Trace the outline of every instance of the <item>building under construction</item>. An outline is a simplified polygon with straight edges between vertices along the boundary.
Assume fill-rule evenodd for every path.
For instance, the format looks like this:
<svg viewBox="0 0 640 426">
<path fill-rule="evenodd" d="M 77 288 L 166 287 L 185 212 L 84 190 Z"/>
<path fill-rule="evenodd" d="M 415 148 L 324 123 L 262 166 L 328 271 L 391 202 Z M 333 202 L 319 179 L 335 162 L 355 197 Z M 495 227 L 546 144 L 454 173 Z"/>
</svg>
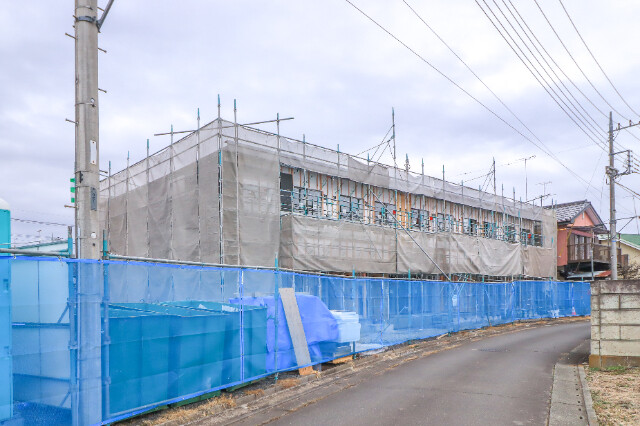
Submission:
<svg viewBox="0 0 640 426">
<path fill-rule="evenodd" d="M 231 122 L 218 118 L 158 152 L 101 181 L 100 196 L 103 228 L 107 231 L 110 253 L 115 255 L 233 265 L 280 267 L 298 270 L 368 275 L 433 277 L 443 275 L 464 280 L 528 277 L 548 278 L 556 276 L 556 220 L 554 211 L 410 171 L 275 134 Z"/>
</svg>

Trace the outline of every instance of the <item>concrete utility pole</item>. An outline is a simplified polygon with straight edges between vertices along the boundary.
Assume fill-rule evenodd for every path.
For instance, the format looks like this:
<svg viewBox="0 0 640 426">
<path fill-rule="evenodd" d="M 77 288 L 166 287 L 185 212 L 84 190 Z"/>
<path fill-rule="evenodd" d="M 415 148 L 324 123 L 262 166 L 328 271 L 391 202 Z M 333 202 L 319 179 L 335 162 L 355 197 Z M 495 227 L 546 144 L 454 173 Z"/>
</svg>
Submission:
<svg viewBox="0 0 640 426">
<path fill-rule="evenodd" d="M 75 155 L 76 233 L 76 254 L 77 258 L 99 259 L 101 250 L 98 207 L 99 189 L 99 129 L 98 76 L 98 34 L 114 1 L 109 1 L 101 17 L 97 16 L 98 11 L 97 0 L 75 0 L 75 122 L 76 126 L 75 143 Z"/>
<path fill-rule="evenodd" d="M 75 133 L 76 257 L 87 259 L 100 259 L 101 252 L 98 205 L 99 177 L 98 55 L 98 33 L 114 1 L 109 0 L 102 17 L 98 19 L 97 0 L 75 0 L 74 18 L 75 38 Z M 72 385 L 71 404 L 73 425 L 97 424 L 103 420 L 102 403 L 102 366 L 101 303 L 95 303 L 101 299 L 103 278 L 96 268 L 85 268 L 80 272 L 75 268 L 76 290 L 68 296 L 75 302 L 69 310 L 70 324 L 73 328 L 72 337 L 75 341 L 72 365 Z"/>
<path fill-rule="evenodd" d="M 75 74 L 75 117 L 76 121 L 75 150 L 76 219 L 76 254 L 78 258 L 100 259 L 98 202 L 99 176 L 98 75 L 98 35 L 97 0 L 75 0 L 75 58 L 76 63 Z"/>
<path fill-rule="evenodd" d="M 606 169 L 606 173 L 609 177 L 610 193 L 610 252 L 611 274 L 611 280 L 618 280 L 617 268 L 618 264 L 617 251 L 616 209 L 615 202 L 615 179 L 620 176 L 631 174 L 633 172 L 631 150 L 626 150 L 614 152 L 614 131 L 620 131 L 632 127 L 639 126 L 640 122 L 634 124 L 630 119 L 628 125 L 621 127 L 619 122 L 616 129 L 613 127 L 612 112 L 610 112 L 609 119 L 609 131 L 608 135 L 609 149 L 609 165 Z M 626 170 L 620 171 L 615 168 L 615 155 L 627 153 L 627 159 Z"/>
<path fill-rule="evenodd" d="M 615 179 L 617 175 L 617 171 L 614 164 L 614 144 L 613 129 L 612 112 L 610 112 L 609 119 L 609 165 L 607 168 L 607 174 L 609 175 L 610 195 L 610 256 L 611 280 L 618 280 L 617 268 L 618 260 L 617 261 L 616 228 L 616 219 L 615 196 Z"/>
</svg>

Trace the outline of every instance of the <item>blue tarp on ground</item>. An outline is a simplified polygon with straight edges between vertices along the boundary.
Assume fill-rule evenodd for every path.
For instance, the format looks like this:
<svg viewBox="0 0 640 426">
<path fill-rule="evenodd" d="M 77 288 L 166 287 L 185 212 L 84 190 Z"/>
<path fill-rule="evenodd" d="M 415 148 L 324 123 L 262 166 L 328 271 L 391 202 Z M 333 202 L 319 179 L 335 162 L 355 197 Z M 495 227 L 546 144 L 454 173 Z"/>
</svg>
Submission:
<svg viewBox="0 0 640 426">
<path fill-rule="evenodd" d="M 284 370 L 293 368 L 297 366 L 294 350 L 286 319 L 282 301 L 278 298 L 278 311 L 276 317 L 275 305 L 275 298 L 271 297 L 255 297 L 230 299 L 229 303 L 267 307 L 267 371 Z M 296 300 L 298 305 L 312 363 L 313 362 L 320 362 L 326 358 L 326 353 L 323 357 L 323 343 L 338 340 L 338 326 L 337 322 L 329 310 L 320 298 L 308 295 L 296 294 Z M 276 332 L 276 319 L 277 317 L 277 335 Z M 275 367 L 277 357 L 277 369 Z"/>
</svg>

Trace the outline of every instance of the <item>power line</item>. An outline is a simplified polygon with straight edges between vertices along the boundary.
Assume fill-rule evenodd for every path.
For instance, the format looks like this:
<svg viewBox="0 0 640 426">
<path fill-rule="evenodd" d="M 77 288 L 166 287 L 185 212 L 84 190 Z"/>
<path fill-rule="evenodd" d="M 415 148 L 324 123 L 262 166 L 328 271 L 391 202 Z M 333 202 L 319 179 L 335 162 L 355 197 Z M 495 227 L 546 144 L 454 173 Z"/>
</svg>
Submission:
<svg viewBox="0 0 640 426">
<path fill-rule="evenodd" d="M 604 111 L 600 110 L 596 104 L 587 96 L 565 72 L 548 52 L 544 46 L 539 40 L 534 33 L 530 28 L 514 4 L 509 0 L 511 6 L 525 26 L 540 46 L 557 68 L 561 71 L 564 76 L 579 92 L 583 96 L 603 117 L 608 118 L 608 115 Z"/>
<path fill-rule="evenodd" d="M 606 119 L 608 119 L 608 114 L 603 111 L 595 104 L 591 98 L 587 96 L 573 80 L 555 60 L 551 54 L 546 49 L 542 43 L 537 37 L 533 31 L 528 25 L 516 7 L 511 0 L 508 0 L 510 5 L 518 16 L 529 32 L 534 38 L 551 61 L 578 92 Z M 640 137 L 636 136 L 630 129 L 625 129 L 630 136 L 640 141 Z M 625 148 L 621 145 L 617 144 L 620 150 Z"/>
<path fill-rule="evenodd" d="M 575 59 L 557 32 L 555 28 L 551 23 L 547 16 L 539 4 L 538 0 L 534 0 L 538 8 L 546 21 L 567 53 L 581 73 L 594 90 L 607 105 L 615 112 L 620 116 L 628 120 L 628 118 L 621 113 L 606 100 L 606 99 L 594 85 L 580 66 Z"/>
<path fill-rule="evenodd" d="M 34 220 L 29 219 L 15 218 L 12 217 L 11 220 L 14 221 L 25 223 L 40 224 L 44 225 L 57 226 L 62 226 L 67 227 L 72 225 L 50 222 Z"/>
<path fill-rule="evenodd" d="M 489 20 L 508 45 L 514 52 L 518 58 L 552 99 L 558 106 L 581 131 L 595 143 L 600 146 L 597 133 L 590 129 L 591 133 L 596 135 L 596 139 L 581 125 L 576 120 L 574 116 L 584 125 L 583 121 L 567 104 L 557 93 L 540 72 L 533 64 L 526 54 L 504 26 L 492 9 L 487 3 L 486 0 L 482 0 L 488 10 L 494 18 L 495 22 L 488 14 L 479 2 L 475 0 L 478 6 Z M 519 37 L 519 34 L 506 17 L 499 7 L 498 8 Z M 603 144 L 601 147 L 605 151 L 606 149 Z M 502 29 L 502 32 L 496 23 L 497 22 Z M 511 39 L 510 43 L 505 34 Z M 570 110 L 573 116 L 566 110 Z M 525 47 L 528 47 L 524 41 Z M 516 47 L 520 52 L 516 51 Z M 560 105 L 560 101 L 564 106 Z"/>
<path fill-rule="evenodd" d="M 513 13 L 504 0 L 502 2 L 513 17 L 529 40 L 562 85 L 585 113 L 600 131 L 605 131 L 598 126 L 600 126 L 599 122 L 593 118 L 582 104 L 578 101 L 569 88 L 567 88 L 560 78 L 555 72 L 551 66 L 546 60 L 541 52 L 537 48 L 535 43 L 528 37 L 527 33 L 518 22 L 521 21 L 540 47 L 549 58 L 553 64 L 580 94 L 604 117 L 608 120 L 608 115 L 597 106 L 578 86 L 568 75 L 560 65 L 555 60 L 551 54 L 547 50 L 532 30 L 511 0 L 508 0 L 518 18 Z M 640 141 L 640 138 L 630 131 L 627 127 L 625 130 L 634 138 Z M 615 144 L 619 150 L 623 150 L 627 148 L 616 142 Z"/>
<path fill-rule="evenodd" d="M 514 160 L 507 163 L 498 164 L 497 166 L 502 167 L 504 167 L 516 164 L 523 160 L 522 158 L 520 159 Z M 454 177 L 477 173 L 481 170 L 476 170 L 472 171 L 469 171 L 452 175 Z M 478 177 L 483 177 L 486 175 L 484 174 Z M 469 180 L 470 181 L 478 178 L 474 178 Z M 491 174 L 491 172 L 488 173 Z"/>
<path fill-rule="evenodd" d="M 598 131 L 604 132 L 604 128 L 599 128 L 600 124 L 596 121 L 578 99 L 574 95 L 571 90 L 567 87 L 551 65 L 543 54 L 531 38 L 528 33 L 522 25 L 523 23 L 527 29 L 542 48 L 545 53 L 549 56 L 547 51 L 544 48 L 537 37 L 535 35 L 522 17 L 519 13 L 515 14 L 507 4 L 505 0 L 502 0 L 502 2 L 509 13 L 513 18 L 518 26 L 529 42 L 533 47 L 537 53 L 555 77 L 565 90 L 571 97 L 591 121 L 594 125 Z M 566 74 L 551 57 L 552 62 L 556 65 L 565 76 L 566 78 Z M 529 49 L 533 56 L 536 57 L 534 53 Z M 494 4 L 499 8 L 494 0 Z M 556 83 L 556 87 L 557 87 L 561 90 Z M 524 42 L 520 36 L 520 40 Z M 580 114 L 585 119 L 584 115 Z M 512 5 L 511 1 L 509 0 Z"/>
<path fill-rule="evenodd" d="M 526 140 L 531 143 L 554 160 L 564 168 L 579 181 L 596 191 L 596 188 L 591 186 L 588 182 L 563 163 L 545 144 L 536 137 L 539 142 L 539 144 L 534 141 L 512 125 L 490 108 L 466 90 L 437 68 L 421 55 L 401 40 L 361 9 L 349 0 L 344 0 L 362 15 L 387 34 L 408 50 L 414 55 L 431 68 L 489 112 L 498 119 Z"/>
<path fill-rule="evenodd" d="M 618 95 L 629 109 L 637 116 L 639 115 L 629 104 L 618 90 L 604 70 L 596 58 L 578 30 L 575 24 L 563 3 L 562 0 L 558 0 L 572 25 L 585 47 L 611 86 Z"/>
<path fill-rule="evenodd" d="M 402 0 L 403 2 L 420 21 L 428 28 L 449 51 L 462 63 L 483 86 L 504 106 L 506 110 L 514 116 L 518 122 L 524 126 L 535 138 L 539 140 L 535 134 L 502 100 L 479 76 L 449 45 L 435 30 L 406 0 Z M 538 40 L 537 38 L 530 29 L 513 4 L 514 9 L 525 25 L 529 30 L 541 46 L 545 52 L 562 72 L 582 94 L 586 97 L 575 84 L 568 77 L 564 72 L 557 64 Z M 472 181 L 480 178 L 489 176 L 492 173 L 490 172 L 470 179 L 467 181 Z M 516 163 L 517 161 L 503 164 L 499 166 L 507 166 Z M 454 176 L 459 176 L 473 173 L 475 172 L 465 172 Z M 590 185 L 593 179 L 593 175 L 589 182 Z M 587 186 L 587 193 L 590 187 L 590 186 Z M 593 170 L 595 174 L 597 168 Z M 597 108 L 588 98 L 587 99 Z M 512 2 L 509 0 L 510 4 Z M 603 113 L 602 114 L 606 116 L 607 116 Z"/>
<path fill-rule="evenodd" d="M 517 116 L 513 110 L 506 105 L 502 100 L 478 75 L 444 40 L 418 13 L 406 0 L 402 0 L 404 3 L 416 16 L 444 45 L 472 74 L 499 102 L 527 131 L 537 139 L 538 139 L 531 129 Z"/>
</svg>

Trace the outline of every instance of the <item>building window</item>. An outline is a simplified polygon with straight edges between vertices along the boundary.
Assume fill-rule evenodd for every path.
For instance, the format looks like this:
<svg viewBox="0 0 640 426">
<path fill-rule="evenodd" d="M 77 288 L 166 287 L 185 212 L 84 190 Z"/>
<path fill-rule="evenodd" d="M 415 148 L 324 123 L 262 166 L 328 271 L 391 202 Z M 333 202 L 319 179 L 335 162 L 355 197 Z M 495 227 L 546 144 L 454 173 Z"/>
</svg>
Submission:
<svg viewBox="0 0 640 426">
<path fill-rule="evenodd" d="M 536 222 L 534 223 L 533 236 L 533 245 L 538 246 L 542 246 L 543 237 L 542 234 L 542 223 L 540 222 Z"/>
<path fill-rule="evenodd" d="M 410 226 L 412 229 L 427 230 L 429 222 L 429 212 L 424 210 L 418 209 L 411 209 L 410 218 Z"/>
<path fill-rule="evenodd" d="M 508 224 L 504 226 L 504 240 L 508 242 L 514 243 L 516 240 L 516 232 L 515 225 L 513 224 Z"/>
<path fill-rule="evenodd" d="M 489 222 L 484 221 L 482 227 L 482 233 L 485 238 L 493 238 L 492 233 L 492 224 Z"/>
<path fill-rule="evenodd" d="M 308 189 L 300 187 L 294 187 L 292 194 L 292 198 L 293 210 L 297 213 L 313 216 L 319 216 L 321 212 L 322 198 L 322 192 L 318 190 Z"/>
<path fill-rule="evenodd" d="M 466 224 L 464 229 L 464 233 L 471 235 L 477 235 L 478 233 L 478 221 L 474 219 L 468 219 L 467 224 Z"/>
<path fill-rule="evenodd" d="M 395 223 L 393 216 L 395 213 L 395 211 L 392 204 L 383 203 L 376 201 L 375 204 L 375 223 L 381 225 L 391 225 Z"/>
<path fill-rule="evenodd" d="M 293 185 L 293 178 L 292 174 L 280 172 L 280 193 L 281 211 L 290 212 L 292 211 L 292 197 L 294 188 Z"/>
<path fill-rule="evenodd" d="M 358 221 L 362 220 L 363 214 L 363 202 L 361 198 L 354 197 L 350 196 L 340 196 L 339 205 L 339 218 L 344 219 Z"/>
</svg>

